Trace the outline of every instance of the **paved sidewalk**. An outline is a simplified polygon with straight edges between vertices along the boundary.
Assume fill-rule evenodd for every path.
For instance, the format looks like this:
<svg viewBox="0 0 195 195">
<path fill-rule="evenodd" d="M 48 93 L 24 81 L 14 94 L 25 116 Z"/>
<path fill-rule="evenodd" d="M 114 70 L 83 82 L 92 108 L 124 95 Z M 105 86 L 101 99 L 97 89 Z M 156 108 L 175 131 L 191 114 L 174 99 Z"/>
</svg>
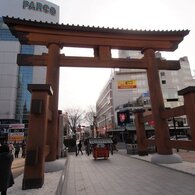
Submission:
<svg viewBox="0 0 195 195">
<path fill-rule="evenodd" d="M 126 153 L 121 154 L 119 152 L 116 153 L 107 160 L 94 160 L 92 156 L 82 155 L 76 156 L 70 154 L 66 171 L 65 180 L 62 190 L 61 194 L 74 195 L 133 195 L 154 195 L 158 194 L 160 195 L 164 194 L 165 195 L 194 195 L 195 189 L 195 176 L 161 166 L 144 161 L 139 159 L 133 158 L 129 155 L 124 154 Z"/>
<path fill-rule="evenodd" d="M 182 157 L 183 161 L 195 163 L 195 151 L 190 151 L 179 149 L 179 152 L 178 152 L 174 149 L 173 148 L 173 152 L 178 154 Z"/>
<path fill-rule="evenodd" d="M 87 194 L 91 195 L 102 194 L 100 195 L 109 194 L 129 195 L 146 194 L 167 194 L 165 195 L 174 194 L 179 194 L 183 195 L 194 194 L 195 188 L 195 151 L 190 151 L 180 150 L 178 154 L 182 156 L 184 163 L 179 163 L 167 165 L 155 165 L 150 162 L 151 155 L 141 157 L 137 155 L 127 155 L 126 150 L 120 150 L 112 156 L 107 160 L 94 160 L 91 154 L 89 157 L 85 153 L 76 157 L 74 153 L 69 155 L 69 160 L 61 159 L 57 162 L 47 163 L 45 171 L 45 180 L 43 188 L 26 191 L 21 191 L 22 179 L 22 175 L 16 178 L 15 179 L 15 183 L 13 189 L 9 189 L 9 194 L 16 194 L 20 195 L 35 194 L 62 195 L 66 194 L 68 195 Z M 16 177 L 23 172 L 24 159 L 20 158 L 14 160 L 12 167 L 13 171 Z M 188 173 L 188 174 L 181 173 L 183 172 Z M 64 171 L 58 171 L 64 169 Z"/>
<path fill-rule="evenodd" d="M 66 167 L 67 159 L 68 158 L 62 158 L 55 161 L 50 162 L 46 162 L 45 165 L 44 183 L 42 187 L 43 188 L 34 189 L 22 190 L 23 171 L 21 172 L 19 176 L 15 177 L 14 182 L 15 182 L 13 186 L 9 188 L 8 189 L 8 194 L 11 195 L 45 195 L 43 194 L 50 195 L 58 195 L 61 190 L 61 182 L 64 180 L 62 180 L 64 168 Z M 15 159 L 14 163 L 13 161 L 12 171 L 14 172 L 15 170 L 14 168 L 20 167 L 21 164 L 22 166 L 22 160 L 24 163 L 24 160 L 20 159 Z"/>
<path fill-rule="evenodd" d="M 14 178 L 15 178 L 21 174 L 23 173 L 24 169 L 24 165 L 25 159 L 23 158 L 15 158 L 12 164 L 12 171 Z"/>
<path fill-rule="evenodd" d="M 182 157 L 183 161 L 182 163 L 165 164 L 158 164 L 158 166 L 161 166 L 175 170 L 195 176 L 195 155 L 194 151 L 186 152 L 188 151 L 182 151 L 178 153 L 176 154 L 178 154 Z M 135 158 L 141 160 L 146 161 L 150 163 L 151 163 L 151 160 L 152 154 L 150 154 L 146 156 L 132 155 L 130 156 L 133 158 Z M 129 156 L 130 155 L 127 155 L 125 150 L 121 150 L 120 153 L 121 154 Z"/>
</svg>

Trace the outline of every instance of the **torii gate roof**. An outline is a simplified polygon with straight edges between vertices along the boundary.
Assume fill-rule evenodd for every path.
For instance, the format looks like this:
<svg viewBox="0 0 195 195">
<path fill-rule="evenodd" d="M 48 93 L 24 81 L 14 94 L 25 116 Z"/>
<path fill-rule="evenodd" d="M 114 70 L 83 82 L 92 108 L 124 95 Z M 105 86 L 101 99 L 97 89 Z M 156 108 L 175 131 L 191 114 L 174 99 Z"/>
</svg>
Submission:
<svg viewBox="0 0 195 195">
<path fill-rule="evenodd" d="M 105 28 L 95 27 L 64 24 L 52 23 L 47 23 L 28 20 L 16 18 L 3 17 L 4 22 L 8 25 L 13 35 L 19 39 L 22 44 L 43 45 L 47 45 L 50 43 L 58 43 L 66 47 L 74 47 L 95 48 L 99 46 L 107 46 L 111 49 L 119 49 L 138 50 L 142 50 L 146 48 L 150 48 L 156 51 L 173 51 L 177 49 L 178 45 L 189 32 L 189 30 L 160 31 L 150 30 L 129 30 L 109 28 Z"/>
</svg>

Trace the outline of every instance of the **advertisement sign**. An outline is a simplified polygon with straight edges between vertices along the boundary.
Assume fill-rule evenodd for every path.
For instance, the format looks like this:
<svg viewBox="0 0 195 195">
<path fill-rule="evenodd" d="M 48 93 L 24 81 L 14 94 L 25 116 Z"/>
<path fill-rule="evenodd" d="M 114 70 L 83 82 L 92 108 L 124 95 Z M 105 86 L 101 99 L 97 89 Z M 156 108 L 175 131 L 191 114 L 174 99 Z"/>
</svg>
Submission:
<svg viewBox="0 0 195 195">
<path fill-rule="evenodd" d="M 22 142 L 24 139 L 24 132 L 16 132 L 12 133 L 9 133 L 8 140 L 8 141 L 13 142 Z"/>
<path fill-rule="evenodd" d="M 125 111 L 117 112 L 117 116 L 118 126 L 123 126 L 128 123 L 130 123 L 130 114 L 128 109 L 127 111 Z"/>
<path fill-rule="evenodd" d="M 9 142 L 22 142 L 24 139 L 24 129 L 25 125 L 23 124 L 19 124 L 15 123 L 17 124 L 9 124 L 9 128 L 8 139 Z"/>
<path fill-rule="evenodd" d="M 136 88 L 136 80 L 119 80 L 118 82 L 117 80 L 117 85 L 118 89 L 132 89 Z"/>
<path fill-rule="evenodd" d="M 9 129 L 24 129 L 25 125 L 23 124 L 9 124 Z"/>
</svg>

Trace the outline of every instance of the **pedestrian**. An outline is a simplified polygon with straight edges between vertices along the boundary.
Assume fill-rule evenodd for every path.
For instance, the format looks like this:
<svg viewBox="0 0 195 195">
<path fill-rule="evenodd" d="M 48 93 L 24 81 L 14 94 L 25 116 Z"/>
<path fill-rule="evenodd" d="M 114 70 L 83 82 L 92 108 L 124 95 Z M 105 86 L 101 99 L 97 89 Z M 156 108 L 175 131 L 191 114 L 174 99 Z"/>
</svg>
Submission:
<svg viewBox="0 0 195 195">
<path fill-rule="evenodd" d="M 89 139 L 87 139 L 89 138 L 85 139 L 84 143 L 86 152 L 89 157 L 90 152 L 90 148 Z"/>
<path fill-rule="evenodd" d="M 20 144 L 18 142 L 15 146 L 15 158 L 18 158 L 20 150 Z"/>
<path fill-rule="evenodd" d="M 7 189 L 13 185 L 14 183 L 13 175 L 11 169 L 12 164 L 13 160 L 13 154 L 10 153 L 9 146 L 7 145 L 3 145 L 1 146 L 0 147 L 0 189 L 1 195 L 6 195 L 7 193 Z"/>
<path fill-rule="evenodd" d="M 9 150 L 12 155 L 14 155 L 15 151 L 15 148 L 13 144 L 11 142 L 9 145 Z"/>
<path fill-rule="evenodd" d="M 78 146 L 78 153 L 79 155 L 79 150 L 83 156 L 82 147 L 82 143 L 80 139 Z"/>
<path fill-rule="evenodd" d="M 117 146 L 116 148 L 117 142 L 117 137 L 115 135 L 112 139 L 113 143 L 113 150 L 114 150 L 118 151 Z"/>
</svg>

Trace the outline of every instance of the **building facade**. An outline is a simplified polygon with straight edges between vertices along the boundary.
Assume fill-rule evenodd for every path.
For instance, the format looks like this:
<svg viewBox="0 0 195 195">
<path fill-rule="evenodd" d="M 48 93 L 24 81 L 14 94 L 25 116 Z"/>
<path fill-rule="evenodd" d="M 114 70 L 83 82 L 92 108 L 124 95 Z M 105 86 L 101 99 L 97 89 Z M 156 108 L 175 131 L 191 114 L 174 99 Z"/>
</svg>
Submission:
<svg viewBox="0 0 195 195">
<path fill-rule="evenodd" d="M 107 132 L 113 135 L 115 132 L 128 130 L 135 130 L 134 122 L 134 118 L 133 111 L 137 109 L 151 110 L 149 89 L 148 88 L 147 75 L 146 70 L 134 69 L 115 69 L 112 73 L 109 80 L 106 84 L 101 93 L 96 103 L 97 118 L 97 122 L 98 130 L 99 134 L 104 134 Z M 160 70 L 159 74 L 165 107 L 167 108 L 171 108 L 183 105 L 183 97 L 177 95 L 177 91 L 186 87 L 195 85 L 195 81 L 192 76 L 191 73 L 189 62 L 187 57 L 184 57 L 179 60 L 180 61 L 181 69 L 177 71 L 170 71 Z M 119 58 L 135 58 L 139 59 L 143 57 L 141 53 L 137 51 L 119 51 Z M 161 58 L 161 54 L 156 52 L 156 58 Z"/>
<path fill-rule="evenodd" d="M 28 114 L 30 109 L 30 100 L 31 96 L 27 89 L 27 85 L 33 83 L 45 83 L 46 73 L 46 68 L 42 67 L 36 67 L 18 66 L 17 61 L 17 54 L 35 54 L 39 55 L 47 52 L 47 48 L 42 46 L 26 45 L 21 45 L 18 41 L 10 32 L 8 28 L 4 23 L 2 17 L 5 16 L 37 21 L 59 23 L 59 6 L 48 1 L 42 0 L 35 0 L 31 1 L 23 0 L 1 0 L 0 15 L 0 78 L 0 120 L 10 120 L 15 119 L 21 122 L 27 119 Z"/>
</svg>

